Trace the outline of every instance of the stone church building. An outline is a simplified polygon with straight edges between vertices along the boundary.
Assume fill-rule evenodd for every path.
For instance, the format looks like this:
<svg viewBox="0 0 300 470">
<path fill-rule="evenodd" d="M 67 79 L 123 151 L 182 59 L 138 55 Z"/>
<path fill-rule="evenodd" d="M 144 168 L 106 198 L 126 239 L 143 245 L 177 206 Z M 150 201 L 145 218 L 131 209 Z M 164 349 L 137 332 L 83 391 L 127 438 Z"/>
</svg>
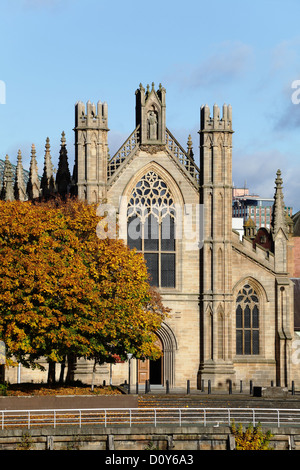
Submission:
<svg viewBox="0 0 300 470">
<path fill-rule="evenodd" d="M 241 379 L 246 387 L 251 379 L 255 385 L 271 385 L 290 386 L 293 379 L 300 387 L 298 359 L 295 348 L 294 295 L 291 266 L 293 262 L 293 233 L 291 220 L 285 215 L 281 173 L 275 174 L 275 194 L 271 229 L 257 232 L 250 219 L 245 225 L 243 240 L 232 228 L 232 149 L 233 127 L 231 106 L 224 105 L 221 112 L 216 104 L 211 111 L 207 105 L 201 107 L 200 131 L 200 168 L 195 163 L 191 138 L 185 150 L 168 129 L 166 119 L 166 90 L 161 86 L 156 90 L 153 84 L 144 88 L 141 84 L 135 93 L 136 119 L 134 130 L 114 156 L 109 156 L 108 141 L 108 111 L 106 103 L 77 103 L 75 107 L 75 159 L 73 175 L 69 173 L 65 140 L 63 134 L 58 171 L 54 176 L 48 140 L 46 144 L 44 172 L 42 178 L 38 177 L 35 150 L 33 146 L 30 170 L 25 185 L 20 153 L 15 178 L 7 157 L 1 198 L 30 199 L 54 190 L 64 194 L 70 192 L 91 203 L 105 202 L 112 208 L 120 224 L 120 235 L 130 247 L 144 254 L 152 282 L 160 291 L 164 304 L 172 310 L 157 333 L 157 343 L 162 351 L 162 358 L 156 361 L 137 361 L 134 357 L 130 362 L 130 383 L 144 385 L 146 380 L 157 386 L 185 387 L 188 379 L 193 389 L 210 380 L 212 388 L 227 388 L 230 380 L 234 387 L 239 387 Z M 128 381 L 128 361 L 111 366 L 101 366 L 97 373 L 97 381 L 118 384 Z M 89 380 L 92 365 L 80 359 L 77 363 L 75 377 L 83 381 Z M 16 381 L 16 371 L 10 370 L 11 381 Z M 22 382 L 29 372 L 22 369 Z"/>
</svg>

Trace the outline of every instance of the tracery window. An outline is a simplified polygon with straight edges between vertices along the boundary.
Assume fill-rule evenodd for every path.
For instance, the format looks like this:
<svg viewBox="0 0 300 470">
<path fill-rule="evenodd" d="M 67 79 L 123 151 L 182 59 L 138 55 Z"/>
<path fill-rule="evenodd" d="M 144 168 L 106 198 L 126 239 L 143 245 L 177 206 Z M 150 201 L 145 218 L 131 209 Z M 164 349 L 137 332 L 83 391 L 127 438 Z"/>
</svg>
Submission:
<svg viewBox="0 0 300 470">
<path fill-rule="evenodd" d="M 243 288 L 238 293 L 236 301 L 236 355 L 255 355 L 259 354 L 259 298 L 253 287 L 246 283 Z"/>
<path fill-rule="evenodd" d="M 143 253 L 151 279 L 152 285 L 160 287 L 175 287 L 176 279 L 176 254 L 175 231 L 176 214 L 174 202 L 171 192 L 164 181 L 153 171 L 149 171 L 136 185 L 131 194 L 127 210 L 127 244 L 131 249 L 135 248 L 139 251 Z"/>
</svg>

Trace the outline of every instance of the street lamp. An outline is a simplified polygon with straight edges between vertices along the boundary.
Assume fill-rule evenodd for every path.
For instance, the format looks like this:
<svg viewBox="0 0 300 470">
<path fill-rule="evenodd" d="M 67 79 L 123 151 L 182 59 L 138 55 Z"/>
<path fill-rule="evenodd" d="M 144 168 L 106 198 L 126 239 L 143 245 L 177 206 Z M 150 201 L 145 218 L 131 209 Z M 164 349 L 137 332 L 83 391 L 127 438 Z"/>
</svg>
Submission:
<svg viewBox="0 0 300 470">
<path fill-rule="evenodd" d="M 131 376 L 130 369 L 131 363 L 131 359 L 133 355 L 132 353 L 127 353 L 128 363 L 128 394 L 130 394 L 130 384 L 131 386 L 130 380 Z"/>
</svg>

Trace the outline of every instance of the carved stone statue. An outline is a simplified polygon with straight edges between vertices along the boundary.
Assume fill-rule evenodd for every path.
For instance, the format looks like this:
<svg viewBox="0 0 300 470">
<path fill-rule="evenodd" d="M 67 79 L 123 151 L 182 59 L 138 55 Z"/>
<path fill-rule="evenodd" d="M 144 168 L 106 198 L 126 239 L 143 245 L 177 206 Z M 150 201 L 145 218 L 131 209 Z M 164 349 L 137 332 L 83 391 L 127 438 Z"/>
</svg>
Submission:
<svg viewBox="0 0 300 470">
<path fill-rule="evenodd" d="M 157 117 L 155 111 L 154 112 L 153 110 L 148 113 L 148 136 L 149 140 L 157 140 Z"/>
</svg>

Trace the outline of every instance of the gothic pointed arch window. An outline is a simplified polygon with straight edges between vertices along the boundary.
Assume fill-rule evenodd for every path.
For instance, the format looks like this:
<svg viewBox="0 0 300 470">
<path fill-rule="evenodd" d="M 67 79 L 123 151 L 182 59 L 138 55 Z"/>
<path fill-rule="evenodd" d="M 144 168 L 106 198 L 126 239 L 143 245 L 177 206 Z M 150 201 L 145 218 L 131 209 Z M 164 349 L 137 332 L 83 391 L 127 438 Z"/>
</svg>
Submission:
<svg viewBox="0 0 300 470">
<path fill-rule="evenodd" d="M 245 284 L 243 287 L 238 293 L 236 300 L 236 355 L 259 355 L 259 314 L 260 310 L 259 305 L 259 296 L 253 287 L 249 284 Z"/>
<path fill-rule="evenodd" d="M 176 212 L 173 197 L 171 191 L 161 177 L 151 170 L 140 179 L 131 193 L 127 209 L 127 243 L 130 249 L 136 248 L 136 250 L 143 253 L 151 280 L 152 285 L 164 288 L 172 288 L 176 287 L 176 251 L 175 234 Z"/>
</svg>

